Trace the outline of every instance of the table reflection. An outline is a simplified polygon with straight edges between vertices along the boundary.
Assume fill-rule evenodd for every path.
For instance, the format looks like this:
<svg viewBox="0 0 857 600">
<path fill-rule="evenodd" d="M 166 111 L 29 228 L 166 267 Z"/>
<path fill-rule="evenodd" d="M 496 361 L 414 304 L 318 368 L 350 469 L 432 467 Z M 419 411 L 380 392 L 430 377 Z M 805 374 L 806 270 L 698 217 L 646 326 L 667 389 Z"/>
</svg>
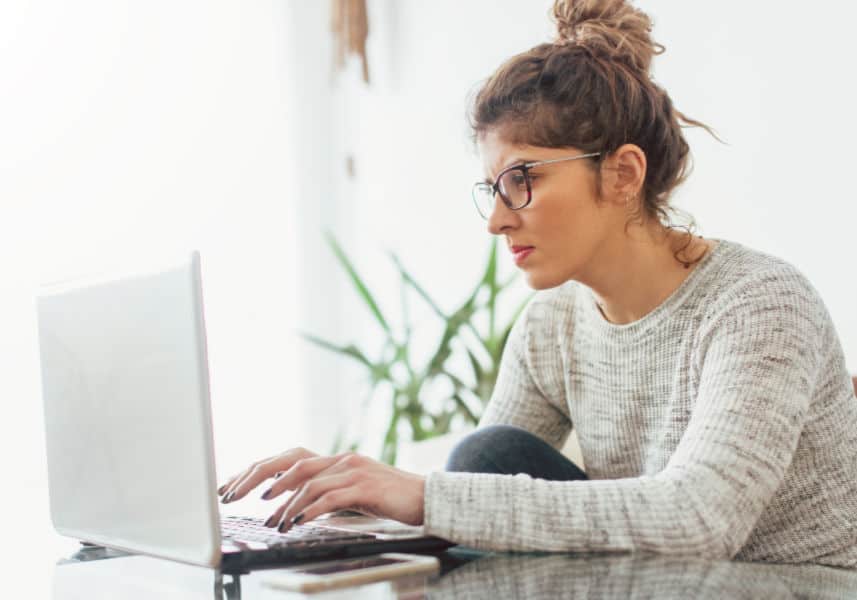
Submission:
<svg viewBox="0 0 857 600">
<path fill-rule="evenodd" d="M 440 556 L 443 569 L 439 576 L 402 579 L 306 596 L 272 589 L 264 584 L 271 571 L 256 571 L 241 576 L 225 575 L 210 569 L 139 556 L 107 559 L 117 555 L 108 551 L 101 556 L 91 551 L 59 561 L 54 570 L 53 597 L 57 600 L 97 597 L 146 598 L 200 598 L 220 600 L 310 598 L 315 600 L 339 598 L 377 600 L 455 599 L 628 598 L 692 598 L 696 600 L 731 598 L 763 598 L 770 600 L 785 598 L 857 598 L 857 572 L 818 566 L 777 565 L 643 555 L 585 555 L 477 554 L 457 549 Z"/>
<path fill-rule="evenodd" d="M 857 572 L 820 566 L 798 565 L 777 565 L 668 557 L 653 555 L 498 555 L 485 557 L 456 569 L 430 585 L 426 592 L 426 598 L 437 599 L 564 598 L 692 598 L 698 600 L 732 598 L 738 599 L 823 598 L 857 598 Z"/>
<path fill-rule="evenodd" d="M 423 599 L 430 579 L 424 575 L 413 575 L 356 587 L 335 589 L 309 595 L 277 589 L 266 585 L 266 579 L 276 573 L 277 569 L 258 570 L 242 575 L 225 574 L 216 570 L 149 557 L 131 555 L 103 549 L 90 548 L 57 561 L 54 571 L 52 584 L 54 600 L 80 600 L 86 598 L 121 598 L 125 600 L 179 599 L 186 600 L 239 600 L 243 599 L 281 600 L 308 598 L 315 600 L 410 600 Z"/>
</svg>

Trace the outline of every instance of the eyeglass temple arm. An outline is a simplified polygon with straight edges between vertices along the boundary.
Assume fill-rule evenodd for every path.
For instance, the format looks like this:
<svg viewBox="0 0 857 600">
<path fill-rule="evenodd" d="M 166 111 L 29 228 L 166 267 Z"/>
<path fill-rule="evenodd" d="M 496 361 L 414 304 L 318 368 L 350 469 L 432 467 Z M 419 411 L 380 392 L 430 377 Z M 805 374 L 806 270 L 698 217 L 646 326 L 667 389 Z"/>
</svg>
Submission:
<svg viewBox="0 0 857 600">
<path fill-rule="evenodd" d="M 568 157 L 562 158 L 539 161 L 528 163 L 521 165 L 526 168 L 531 168 L 536 166 L 555 163 L 565 161 L 580 159 L 598 156 L 602 153 L 597 152 L 595 153 L 589 153 L 572 157 Z"/>
</svg>

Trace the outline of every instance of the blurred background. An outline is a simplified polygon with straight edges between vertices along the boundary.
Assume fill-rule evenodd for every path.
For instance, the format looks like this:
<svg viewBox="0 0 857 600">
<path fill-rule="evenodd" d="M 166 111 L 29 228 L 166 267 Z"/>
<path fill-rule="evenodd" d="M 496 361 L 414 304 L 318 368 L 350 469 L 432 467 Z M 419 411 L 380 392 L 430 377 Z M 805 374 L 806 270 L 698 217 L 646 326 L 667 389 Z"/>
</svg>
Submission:
<svg viewBox="0 0 857 600">
<path fill-rule="evenodd" d="M 35 541 L 50 533 L 34 293 L 38 285 L 201 250 L 218 470 L 223 478 L 259 458 L 299 444 L 326 452 L 342 422 L 363 418 L 368 432 L 375 426 L 358 401 L 366 377 L 354 364 L 302 341 L 297 332 L 306 330 L 343 343 L 359 339 L 371 352 L 377 329 L 323 239 L 325 229 L 335 234 L 391 320 L 400 319 L 399 279 L 387 253 L 393 251 L 446 310 L 459 304 L 476 283 L 486 263 L 490 237 L 470 202 L 470 185 L 484 175 L 464 120 L 469 97 L 503 60 L 553 36 L 549 0 L 367 0 L 369 85 L 356 58 L 335 73 L 330 4 L 320 0 L 78 0 L 4 0 L 0 5 L 0 354 L 0 454 L 9 489 L 0 504 L 22 516 L 13 523 Z M 853 142 L 857 84 L 848 60 L 855 6 L 823 0 L 799 11 L 789 3 L 638 1 L 655 20 L 654 37 L 668 50 L 654 61 L 654 77 L 668 91 L 679 110 L 712 126 L 729 145 L 722 145 L 702 131 L 687 129 L 695 164 L 693 176 L 675 195 L 676 204 L 694 216 L 704 237 L 734 240 L 784 258 L 799 267 L 820 291 L 837 326 L 851 372 L 857 371 L 857 297 Z M 431 311 L 415 306 L 412 321 L 431 329 Z M 503 274 L 514 273 L 509 255 L 500 253 Z M 520 280 L 508 295 L 521 298 L 528 292 Z"/>
</svg>

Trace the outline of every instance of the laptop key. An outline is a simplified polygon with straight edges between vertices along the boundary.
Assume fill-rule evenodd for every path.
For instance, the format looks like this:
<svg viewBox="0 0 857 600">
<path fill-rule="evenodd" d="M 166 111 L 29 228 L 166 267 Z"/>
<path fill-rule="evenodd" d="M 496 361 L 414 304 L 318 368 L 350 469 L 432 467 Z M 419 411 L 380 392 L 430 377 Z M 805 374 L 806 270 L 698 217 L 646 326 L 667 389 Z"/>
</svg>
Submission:
<svg viewBox="0 0 857 600">
<path fill-rule="evenodd" d="M 311 524 L 307 524 L 296 526 L 284 533 L 280 533 L 275 529 L 265 527 L 262 520 L 254 517 L 225 517 L 222 523 L 224 541 L 251 550 L 265 550 L 273 548 L 292 549 L 312 549 L 329 545 L 333 546 L 342 544 L 376 540 L 375 536 L 366 533 L 321 527 Z"/>
</svg>

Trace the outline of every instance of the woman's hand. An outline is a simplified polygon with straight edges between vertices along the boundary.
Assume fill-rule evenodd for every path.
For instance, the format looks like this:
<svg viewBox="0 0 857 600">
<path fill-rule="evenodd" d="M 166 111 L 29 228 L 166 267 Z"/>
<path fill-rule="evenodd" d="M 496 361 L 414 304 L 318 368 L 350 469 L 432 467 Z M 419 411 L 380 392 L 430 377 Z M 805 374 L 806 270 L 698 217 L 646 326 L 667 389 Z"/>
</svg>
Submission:
<svg viewBox="0 0 857 600">
<path fill-rule="evenodd" d="M 414 525 L 422 525 L 424 516 L 424 499 L 425 477 L 406 472 L 354 453 L 346 453 L 333 456 L 320 456 L 302 448 L 297 448 L 255 463 L 241 473 L 231 478 L 217 490 L 225 504 L 242 498 L 264 481 L 274 477 L 273 484 L 262 495 L 262 499 L 273 499 L 290 490 L 296 491 L 269 518 L 265 524 L 285 532 L 295 524 L 312 520 L 322 514 L 344 509 L 349 509 Z"/>
</svg>

